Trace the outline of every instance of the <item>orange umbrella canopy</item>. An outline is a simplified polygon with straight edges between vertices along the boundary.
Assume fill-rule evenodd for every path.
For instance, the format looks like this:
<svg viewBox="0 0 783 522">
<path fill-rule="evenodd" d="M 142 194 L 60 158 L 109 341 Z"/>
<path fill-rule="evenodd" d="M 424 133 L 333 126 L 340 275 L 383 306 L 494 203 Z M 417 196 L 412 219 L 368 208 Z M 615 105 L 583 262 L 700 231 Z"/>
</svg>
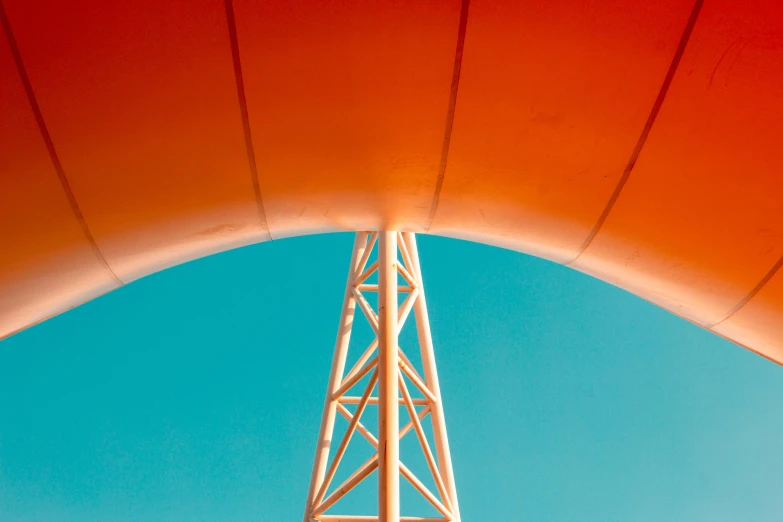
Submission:
<svg viewBox="0 0 783 522">
<path fill-rule="evenodd" d="M 213 0 L 59 1 L 1 0 L 0 67 L 0 338 L 162 268 L 240 245 L 314 232 L 369 229 L 397 229 L 469 239 L 541 256 L 613 283 L 773 360 L 783 362 L 783 181 L 778 159 L 783 128 L 783 4 L 775 0 L 622 0 L 591 2 L 580 0 L 359 0 L 331 1 Z"/>
</svg>

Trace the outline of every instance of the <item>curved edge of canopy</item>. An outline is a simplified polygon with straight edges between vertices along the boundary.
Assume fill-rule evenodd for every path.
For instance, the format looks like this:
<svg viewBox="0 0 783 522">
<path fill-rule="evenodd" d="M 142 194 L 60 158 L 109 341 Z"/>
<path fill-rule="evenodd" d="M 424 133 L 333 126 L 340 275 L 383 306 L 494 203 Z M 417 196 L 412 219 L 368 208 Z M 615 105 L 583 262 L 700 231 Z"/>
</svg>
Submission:
<svg viewBox="0 0 783 522">
<path fill-rule="evenodd" d="M 705 329 L 735 344 L 776 364 L 783 365 L 783 355 L 774 349 L 776 340 L 765 337 L 763 332 L 754 327 L 760 322 L 754 316 L 758 315 L 758 308 L 773 321 L 777 321 L 777 310 L 766 307 L 762 304 L 750 314 L 750 321 L 742 317 L 740 321 L 724 321 L 717 325 L 705 324 L 687 315 L 678 313 L 677 309 L 656 301 L 655 297 L 651 297 L 634 291 L 635 284 L 603 279 L 588 271 L 583 271 L 591 276 L 630 292 L 695 325 Z M 116 285 L 94 284 L 90 287 L 86 287 L 83 281 L 79 280 L 77 293 L 67 291 L 67 285 L 60 281 L 61 291 L 59 299 L 49 302 L 47 315 L 41 316 L 41 301 L 35 300 L 35 312 L 20 318 L 15 329 L 0 331 L 0 340 L 4 339 L 48 320 L 119 288 L 128 283 L 121 283 Z M 251 244 L 270 241 L 269 240 L 228 245 L 222 244 L 212 249 L 198 248 L 185 253 L 180 252 L 176 260 L 164 251 L 160 252 L 161 256 L 149 255 L 148 259 L 159 259 L 145 272 L 136 272 L 136 279 L 194 260 Z M 504 238 L 451 233 L 440 237 L 469 241 L 496 247 L 509 249 L 508 241 Z M 523 250 L 517 247 L 510 250 L 546 259 L 542 253 L 549 248 L 545 244 L 539 248 L 531 248 Z M 309 233 L 353 232 L 354 230 L 333 228 L 313 230 Z M 297 235 L 286 235 L 286 239 L 309 235 L 305 232 Z M 23 284 L 30 284 L 30 280 L 23 280 Z M 754 343 L 762 348 L 758 349 L 750 343 Z M 159 263 L 161 259 L 165 259 L 164 264 Z M 730 324 L 722 326 L 726 322 Z"/>
</svg>

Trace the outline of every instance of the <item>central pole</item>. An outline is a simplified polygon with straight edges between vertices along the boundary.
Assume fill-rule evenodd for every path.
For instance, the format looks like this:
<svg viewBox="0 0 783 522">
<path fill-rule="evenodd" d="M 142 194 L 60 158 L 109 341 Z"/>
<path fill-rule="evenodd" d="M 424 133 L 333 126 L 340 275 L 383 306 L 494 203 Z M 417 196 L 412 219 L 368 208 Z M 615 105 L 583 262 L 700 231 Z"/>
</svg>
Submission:
<svg viewBox="0 0 783 522">
<path fill-rule="evenodd" d="M 379 313 L 379 357 L 378 361 L 379 391 L 379 443 L 378 470 L 379 476 L 379 522 L 399 522 L 399 396 L 398 373 L 398 342 L 397 239 L 397 232 L 380 232 L 379 237 L 379 301 L 378 305 Z"/>
</svg>

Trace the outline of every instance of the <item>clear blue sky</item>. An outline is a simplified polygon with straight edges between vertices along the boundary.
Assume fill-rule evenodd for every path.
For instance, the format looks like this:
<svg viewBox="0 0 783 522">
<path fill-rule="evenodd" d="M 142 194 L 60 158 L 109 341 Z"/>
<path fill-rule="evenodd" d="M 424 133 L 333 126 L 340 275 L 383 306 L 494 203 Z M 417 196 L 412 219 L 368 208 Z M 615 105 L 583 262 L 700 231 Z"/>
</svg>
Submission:
<svg viewBox="0 0 783 522">
<path fill-rule="evenodd" d="M 0 521 L 300 521 L 302 514 L 353 236 L 338 234 L 277 241 L 220 254 L 156 274 L 0 342 Z M 569 269 L 517 253 L 455 240 L 420 236 L 419 243 L 464 522 L 512 521 L 783 521 L 783 369 L 620 290 Z"/>
</svg>

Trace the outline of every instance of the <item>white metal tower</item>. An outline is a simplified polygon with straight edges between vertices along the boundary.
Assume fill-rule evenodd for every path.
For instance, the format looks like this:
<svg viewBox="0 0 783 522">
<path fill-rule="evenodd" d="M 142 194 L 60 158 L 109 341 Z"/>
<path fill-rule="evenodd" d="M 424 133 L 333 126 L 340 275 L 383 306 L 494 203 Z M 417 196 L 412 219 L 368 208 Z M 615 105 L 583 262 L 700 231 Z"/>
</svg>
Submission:
<svg viewBox="0 0 783 522">
<path fill-rule="evenodd" d="M 358 232 L 355 240 L 316 453 L 303 522 L 413 522 L 460 521 L 459 510 L 418 254 L 414 233 L 384 232 Z M 378 513 L 373 515 L 336 515 L 327 513 L 339 500 L 377 469 L 378 475 Z M 339 485 L 332 487 L 332 481 L 353 436 L 358 431 L 375 449 L 374 454 Z M 437 490 L 433 493 L 400 459 L 400 442 L 412 429 L 415 433 Z M 349 371 L 344 372 L 357 304 L 373 330 L 375 338 Z M 400 474 L 441 514 L 436 518 L 400 516 Z M 419 373 L 398 344 L 399 333 L 412 310 L 415 317 L 423 373 Z M 336 416 L 339 412 L 348 422 L 348 427 L 330 459 Z M 360 420 L 369 405 L 378 406 L 377 438 Z M 433 450 L 421 422 L 428 414 L 431 418 Z M 378 311 L 374 310 L 364 295 L 368 292 L 378 292 Z M 411 420 L 401 429 L 399 415 L 401 405 Z M 368 264 L 372 252 L 377 244 L 377 261 Z M 377 272 L 377 285 L 367 281 Z M 360 395 L 352 394 L 352 389 L 364 387 Z M 356 386 L 369 375 L 367 386 Z M 346 405 L 356 405 L 353 413 Z M 407 284 L 397 284 L 400 277 Z M 411 390 L 422 397 L 412 397 Z"/>
</svg>

